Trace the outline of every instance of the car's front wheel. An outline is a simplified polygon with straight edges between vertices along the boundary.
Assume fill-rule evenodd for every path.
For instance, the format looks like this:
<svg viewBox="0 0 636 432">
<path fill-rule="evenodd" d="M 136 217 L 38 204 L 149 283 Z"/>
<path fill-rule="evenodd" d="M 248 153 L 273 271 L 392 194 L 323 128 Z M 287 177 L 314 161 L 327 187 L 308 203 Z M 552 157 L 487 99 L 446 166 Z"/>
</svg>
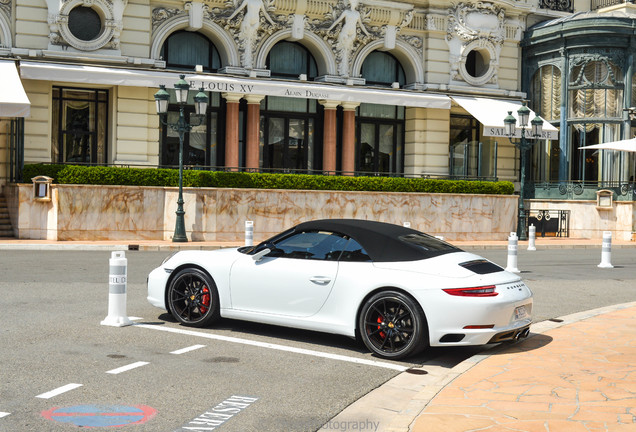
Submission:
<svg viewBox="0 0 636 432">
<path fill-rule="evenodd" d="M 387 359 L 401 359 L 417 353 L 427 345 L 427 329 L 424 314 L 420 306 L 408 296 L 398 291 L 383 291 L 372 296 L 364 304 L 360 313 L 358 326 L 361 338 L 367 348 L 377 355 Z"/>
<path fill-rule="evenodd" d="M 187 268 L 179 271 L 172 279 L 169 285 L 167 298 L 171 314 L 180 322 L 185 325 L 197 327 L 203 327 L 209 325 L 220 317 L 219 306 L 218 292 L 213 280 L 204 272 L 197 268 Z"/>
</svg>

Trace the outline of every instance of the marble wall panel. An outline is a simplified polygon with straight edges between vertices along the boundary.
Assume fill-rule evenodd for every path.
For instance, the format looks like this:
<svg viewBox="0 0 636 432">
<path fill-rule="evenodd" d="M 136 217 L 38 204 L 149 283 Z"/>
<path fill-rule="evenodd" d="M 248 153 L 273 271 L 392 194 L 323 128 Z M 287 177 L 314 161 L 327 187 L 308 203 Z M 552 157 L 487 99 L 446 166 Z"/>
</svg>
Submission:
<svg viewBox="0 0 636 432">
<path fill-rule="evenodd" d="M 549 201 L 529 200 L 529 209 L 564 210 L 570 210 L 569 233 L 571 238 L 603 239 L 603 231 L 611 231 L 613 238 L 628 241 L 632 240 L 632 233 L 636 230 L 635 212 L 636 203 L 627 201 L 623 202 L 614 202 L 611 210 L 601 210 L 596 208 L 596 201 Z"/>
<path fill-rule="evenodd" d="M 58 195 L 58 216 L 57 227 L 59 240 L 113 240 L 136 239 L 160 239 L 163 235 L 163 223 L 164 192 L 163 188 L 147 188 L 116 186 L 57 185 Z"/>
<path fill-rule="evenodd" d="M 191 241 L 243 241 L 246 219 L 254 222 L 254 241 L 259 241 L 303 221 L 324 218 L 350 218 L 375 220 L 400 224 L 407 222 L 414 228 L 451 240 L 504 240 L 516 226 L 516 196 L 355 192 L 187 188 L 183 190 L 186 232 Z M 174 232 L 178 193 L 178 188 L 68 185 L 53 185 L 53 200 L 46 208 L 30 199 L 31 185 L 20 185 L 18 192 L 26 197 L 19 202 L 19 230 L 21 238 L 49 238 L 53 235 L 60 240 L 170 240 Z"/>
</svg>

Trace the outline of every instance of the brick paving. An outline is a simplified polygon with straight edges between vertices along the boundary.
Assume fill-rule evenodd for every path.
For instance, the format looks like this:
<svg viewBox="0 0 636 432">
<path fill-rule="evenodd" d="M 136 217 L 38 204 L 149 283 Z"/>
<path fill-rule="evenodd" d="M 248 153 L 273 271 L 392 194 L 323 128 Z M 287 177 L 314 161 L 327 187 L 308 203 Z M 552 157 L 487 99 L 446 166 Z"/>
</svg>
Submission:
<svg viewBox="0 0 636 432">
<path fill-rule="evenodd" d="M 537 334 L 520 343 L 502 348 L 470 368 L 441 390 L 427 405 L 409 429 L 413 432 L 460 432 L 477 431 L 500 432 L 603 432 L 636 431 L 636 304 L 626 308 L 594 316 Z"/>
</svg>

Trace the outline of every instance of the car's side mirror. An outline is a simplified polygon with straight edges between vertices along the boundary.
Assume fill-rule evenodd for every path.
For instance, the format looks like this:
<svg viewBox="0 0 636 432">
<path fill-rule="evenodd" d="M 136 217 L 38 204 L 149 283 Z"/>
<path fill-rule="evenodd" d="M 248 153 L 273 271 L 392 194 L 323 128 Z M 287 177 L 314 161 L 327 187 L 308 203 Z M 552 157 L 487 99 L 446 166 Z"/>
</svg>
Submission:
<svg viewBox="0 0 636 432">
<path fill-rule="evenodd" d="M 267 248 L 264 248 L 252 255 L 252 259 L 257 262 L 261 261 L 263 258 L 265 256 L 271 252 L 271 249 Z"/>
</svg>

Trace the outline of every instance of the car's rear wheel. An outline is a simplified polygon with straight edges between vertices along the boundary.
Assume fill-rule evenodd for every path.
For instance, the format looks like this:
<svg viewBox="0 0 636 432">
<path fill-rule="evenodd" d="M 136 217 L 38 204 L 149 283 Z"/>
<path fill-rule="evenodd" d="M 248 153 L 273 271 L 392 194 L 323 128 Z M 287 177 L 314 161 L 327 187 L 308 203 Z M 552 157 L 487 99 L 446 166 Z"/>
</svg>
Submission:
<svg viewBox="0 0 636 432">
<path fill-rule="evenodd" d="M 197 327 L 207 326 L 218 319 L 220 315 L 219 308 L 218 292 L 214 282 L 206 273 L 197 268 L 186 268 L 179 271 L 172 279 L 169 285 L 167 298 L 171 314 L 180 322 L 185 325 Z"/>
<path fill-rule="evenodd" d="M 377 355 L 387 359 L 401 359 L 416 353 L 425 347 L 427 342 L 427 329 L 424 314 L 420 306 L 408 296 L 398 291 L 383 291 L 372 296 L 363 305 L 359 318 L 359 329 L 361 338 L 367 348 Z"/>
</svg>

